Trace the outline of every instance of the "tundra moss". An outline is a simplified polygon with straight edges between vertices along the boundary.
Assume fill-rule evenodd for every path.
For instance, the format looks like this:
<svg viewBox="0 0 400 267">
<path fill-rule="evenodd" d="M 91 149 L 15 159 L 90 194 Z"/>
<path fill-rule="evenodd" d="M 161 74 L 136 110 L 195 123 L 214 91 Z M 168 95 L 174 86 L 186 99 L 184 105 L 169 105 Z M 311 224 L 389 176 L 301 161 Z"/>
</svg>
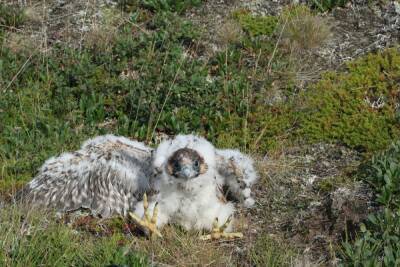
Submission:
<svg viewBox="0 0 400 267">
<path fill-rule="evenodd" d="M 400 126 L 396 116 L 400 94 L 398 82 L 400 78 L 400 54 L 398 48 L 393 48 L 377 54 L 370 54 L 347 65 L 347 71 L 340 73 L 326 73 L 321 80 L 302 95 L 303 106 L 301 110 L 299 135 L 311 140 L 338 141 L 351 147 L 366 151 L 372 151 L 382 149 L 388 146 L 392 140 L 400 135 Z"/>
</svg>

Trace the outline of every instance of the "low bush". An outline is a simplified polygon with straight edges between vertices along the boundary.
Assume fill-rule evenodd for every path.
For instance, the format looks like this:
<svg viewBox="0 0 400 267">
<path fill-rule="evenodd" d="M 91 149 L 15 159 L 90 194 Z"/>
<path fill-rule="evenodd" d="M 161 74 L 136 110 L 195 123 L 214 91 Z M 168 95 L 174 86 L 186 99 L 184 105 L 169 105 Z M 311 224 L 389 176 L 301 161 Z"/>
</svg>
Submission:
<svg viewBox="0 0 400 267">
<path fill-rule="evenodd" d="M 342 254 L 346 266 L 398 266 L 400 263 L 400 167 L 400 142 L 396 142 L 386 151 L 375 156 L 361 167 L 360 175 L 362 179 L 369 183 L 375 190 L 377 203 L 381 205 L 381 209 L 377 212 L 369 215 L 367 222 L 361 225 L 359 234 L 354 241 L 348 241 L 344 243 Z"/>
<path fill-rule="evenodd" d="M 338 141 L 350 147 L 365 151 L 375 151 L 387 147 L 393 140 L 400 136 L 400 126 L 397 116 L 398 109 L 397 104 L 400 98 L 400 90 L 398 82 L 400 78 L 400 56 L 399 49 L 393 48 L 377 54 L 371 54 L 349 63 L 347 71 L 342 73 L 327 72 L 320 81 L 303 94 L 300 104 L 302 106 L 299 122 L 300 129 L 298 134 L 310 140 Z"/>
<path fill-rule="evenodd" d="M 278 24 L 278 20 L 279 20 L 277 16 L 258 16 L 252 15 L 249 11 L 245 10 L 236 10 L 232 15 L 234 19 L 238 21 L 239 24 L 250 36 L 255 37 L 263 35 L 269 36 L 273 34 Z"/>
<path fill-rule="evenodd" d="M 118 4 L 123 10 L 128 11 L 135 11 L 140 7 L 148 9 L 154 12 L 175 12 L 181 14 L 189 8 L 200 5 L 203 0 L 118 0 Z"/>
</svg>

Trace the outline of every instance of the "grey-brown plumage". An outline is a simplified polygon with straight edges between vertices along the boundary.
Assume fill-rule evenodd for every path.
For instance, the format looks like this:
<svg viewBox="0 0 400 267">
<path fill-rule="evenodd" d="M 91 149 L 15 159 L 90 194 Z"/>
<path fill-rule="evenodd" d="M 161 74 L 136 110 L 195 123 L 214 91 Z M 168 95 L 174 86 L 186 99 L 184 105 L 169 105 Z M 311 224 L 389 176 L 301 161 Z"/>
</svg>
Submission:
<svg viewBox="0 0 400 267">
<path fill-rule="evenodd" d="M 90 209 L 93 214 L 107 217 L 113 214 L 119 214 L 126 215 L 133 207 L 140 198 L 142 193 L 149 189 L 149 178 L 151 174 L 151 150 L 142 143 L 132 141 L 126 138 L 107 135 L 97 137 L 84 143 L 80 150 L 70 153 L 65 153 L 46 161 L 35 178 L 26 187 L 24 199 L 35 205 L 39 205 L 54 208 L 60 211 L 70 211 L 82 208 Z"/>
</svg>

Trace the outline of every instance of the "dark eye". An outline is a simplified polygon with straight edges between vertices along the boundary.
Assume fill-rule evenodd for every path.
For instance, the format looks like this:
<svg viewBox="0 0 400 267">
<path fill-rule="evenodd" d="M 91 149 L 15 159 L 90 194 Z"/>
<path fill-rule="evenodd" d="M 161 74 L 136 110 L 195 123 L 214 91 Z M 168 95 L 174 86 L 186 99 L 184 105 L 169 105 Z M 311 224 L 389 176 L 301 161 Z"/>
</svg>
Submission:
<svg viewBox="0 0 400 267">
<path fill-rule="evenodd" d="M 175 162 L 174 165 L 174 169 L 177 171 L 179 171 L 181 167 L 179 163 L 177 162 Z"/>
<path fill-rule="evenodd" d="M 197 159 L 194 163 L 195 168 L 196 167 L 199 167 L 200 165 L 199 161 Z"/>
</svg>

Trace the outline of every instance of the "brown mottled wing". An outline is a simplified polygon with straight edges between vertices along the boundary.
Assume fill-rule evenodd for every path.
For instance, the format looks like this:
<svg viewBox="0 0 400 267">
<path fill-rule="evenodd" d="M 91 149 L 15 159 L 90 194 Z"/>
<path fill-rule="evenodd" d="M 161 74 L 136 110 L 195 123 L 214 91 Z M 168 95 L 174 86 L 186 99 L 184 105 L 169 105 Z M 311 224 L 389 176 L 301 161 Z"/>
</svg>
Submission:
<svg viewBox="0 0 400 267">
<path fill-rule="evenodd" d="M 35 178 L 28 184 L 25 190 L 26 194 L 24 198 L 32 204 L 55 208 L 60 211 L 70 211 L 82 208 L 90 209 L 94 214 L 108 217 L 114 214 L 126 215 L 134 206 L 143 192 L 149 189 L 149 178 L 151 174 L 151 149 L 138 142 L 132 141 L 125 138 L 108 135 L 94 138 L 86 142 L 81 149 L 75 152 L 62 154 L 58 157 L 52 158 L 46 161 Z"/>
</svg>

